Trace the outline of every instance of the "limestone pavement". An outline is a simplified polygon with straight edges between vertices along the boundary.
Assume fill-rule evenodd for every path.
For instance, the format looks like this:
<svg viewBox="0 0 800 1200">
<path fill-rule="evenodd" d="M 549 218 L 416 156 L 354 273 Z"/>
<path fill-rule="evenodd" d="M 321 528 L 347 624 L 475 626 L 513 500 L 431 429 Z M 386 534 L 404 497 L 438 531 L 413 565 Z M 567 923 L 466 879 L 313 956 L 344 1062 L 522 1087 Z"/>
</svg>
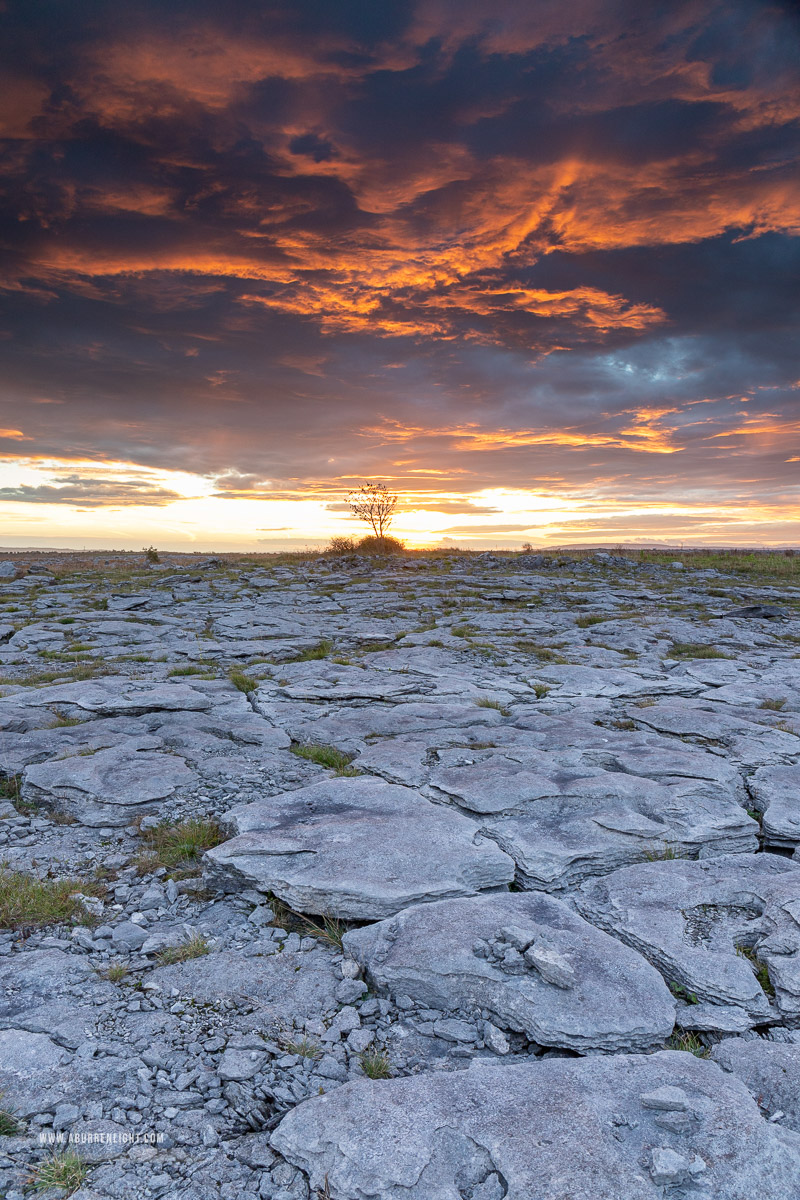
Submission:
<svg viewBox="0 0 800 1200">
<path fill-rule="evenodd" d="M 17 1122 L 0 1141 L 0 1195 L 19 1200 L 51 1146 L 73 1146 L 87 1163 L 77 1200 L 165 1197 L 169 1200 L 590 1200 L 792 1199 L 800 1194 L 800 588 L 600 554 L 578 557 L 456 555 L 377 561 L 326 558 L 248 563 L 178 556 L 152 569 L 109 555 L 71 570 L 63 555 L 0 570 L 0 879 L 74 880 L 73 916 L 47 924 L 5 912 L 0 923 L 0 1108 Z M 155 832 L 189 821 L 217 833 L 203 855 L 167 864 L 149 854 Z"/>
</svg>

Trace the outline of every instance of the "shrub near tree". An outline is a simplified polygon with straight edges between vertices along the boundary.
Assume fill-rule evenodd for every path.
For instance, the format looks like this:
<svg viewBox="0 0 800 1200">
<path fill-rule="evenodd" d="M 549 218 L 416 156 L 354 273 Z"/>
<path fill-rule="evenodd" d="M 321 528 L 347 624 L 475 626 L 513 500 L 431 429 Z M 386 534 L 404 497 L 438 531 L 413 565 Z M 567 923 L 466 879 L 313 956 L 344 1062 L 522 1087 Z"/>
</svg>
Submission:
<svg viewBox="0 0 800 1200">
<path fill-rule="evenodd" d="M 335 536 L 330 539 L 327 549 L 327 552 L 333 555 L 341 555 L 352 554 L 356 552 L 356 544 L 353 538 L 345 536 Z"/>
<path fill-rule="evenodd" d="M 393 536 L 386 536 L 379 538 L 368 536 L 361 539 L 356 546 L 356 552 L 361 555 L 369 556 L 376 555 L 389 555 L 402 553 L 405 549 L 403 542 Z"/>
</svg>

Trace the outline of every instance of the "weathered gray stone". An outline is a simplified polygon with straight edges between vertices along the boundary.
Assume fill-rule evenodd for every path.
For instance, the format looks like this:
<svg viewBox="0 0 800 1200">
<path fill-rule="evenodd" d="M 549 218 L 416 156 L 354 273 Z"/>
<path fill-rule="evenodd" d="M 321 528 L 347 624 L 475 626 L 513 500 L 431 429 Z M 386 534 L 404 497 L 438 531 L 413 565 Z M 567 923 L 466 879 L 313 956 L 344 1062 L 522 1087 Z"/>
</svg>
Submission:
<svg viewBox="0 0 800 1200">
<path fill-rule="evenodd" d="M 148 937 L 147 931 L 133 921 L 126 921 L 114 927 L 112 939 L 115 946 L 126 951 L 135 951 L 144 945 Z"/>
<path fill-rule="evenodd" d="M 488 1010 L 498 1027 L 524 1032 L 532 1042 L 580 1051 L 648 1049 L 663 1043 L 674 1027 L 675 1002 L 657 972 L 639 955 L 582 920 L 563 903 L 551 897 L 532 893 L 512 893 L 414 906 L 382 922 L 345 934 L 344 947 L 362 964 L 376 987 L 394 994 L 405 994 L 433 1009 Z M 510 974 L 504 960 L 477 956 L 474 947 L 502 934 L 525 945 L 524 957 L 515 949 L 520 969 Z"/>
<path fill-rule="evenodd" d="M 280 688 L 283 694 L 295 700 L 355 700 L 364 699 L 376 701 L 389 700 L 416 693 L 421 689 L 419 677 L 372 670 L 362 667 L 344 666 L 316 661 L 306 663 L 286 664 L 284 674 L 291 681 Z"/>
<path fill-rule="evenodd" d="M 800 765 L 758 768 L 748 780 L 747 785 L 756 808 L 763 813 L 762 828 L 767 845 L 791 848 L 800 845 Z"/>
<path fill-rule="evenodd" d="M 495 813 L 518 809 L 533 801 L 552 796 L 560 790 L 552 777 L 557 768 L 550 756 L 540 751 L 473 750 L 462 748 L 439 750 L 438 763 L 430 772 L 429 783 L 431 793 L 454 801 L 465 809 L 478 813 Z"/>
<path fill-rule="evenodd" d="M 730 743 L 736 734 L 752 729 L 751 721 L 730 711 L 724 711 L 710 702 L 661 703 L 635 711 L 635 722 L 659 732 L 692 739 L 701 743 L 710 742 Z M 718 691 L 713 694 L 718 697 Z"/>
<path fill-rule="evenodd" d="M 372 736 L 389 737 L 414 737 L 429 731 L 456 728 L 482 727 L 485 741 L 488 737 L 486 727 L 492 728 L 503 724 L 504 718 L 500 712 L 492 708 L 480 708 L 473 704 L 449 702 L 445 700 L 423 700 L 389 705 L 375 704 L 368 707 L 343 708 L 329 714 L 318 714 L 308 719 L 291 721 L 291 735 L 298 741 L 318 741 L 335 745 L 347 749 L 355 748 L 362 749 Z M 271 711 L 262 707 L 264 713 Z"/>
<path fill-rule="evenodd" d="M 31 949 L 2 958 L 0 968 L 0 1028 L 22 1029 L 34 1033 L 45 1033 L 60 1046 L 73 1049 L 81 1045 L 103 1017 L 106 1003 L 116 998 L 115 988 L 94 971 L 89 960 L 85 956 L 54 949 Z"/>
<path fill-rule="evenodd" d="M 611 556 L 352 560 L 353 577 L 326 555 L 299 564 L 200 571 L 196 557 L 172 556 L 116 596 L 102 568 L 126 563 L 103 554 L 85 577 L 74 557 L 55 587 L 34 587 L 52 576 L 33 575 L 4 584 L 9 604 L 0 624 L 0 768 L 6 778 L 56 763 L 58 784 L 38 812 L 0 804 L 0 858 L 13 869 L 90 879 L 96 866 L 108 877 L 98 925 L 0 931 L 0 1032 L 50 1039 L 29 1048 L 32 1074 L 28 1137 L 3 1139 L 0 1192 L 20 1200 L 38 1128 L 61 1131 L 106 1117 L 127 1132 L 167 1131 L 163 1146 L 127 1146 L 117 1159 L 96 1165 L 87 1190 L 109 1199 L 174 1195 L 175 1200 L 310 1200 L 303 1175 L 241 1129 L 271 1128 L 279 1112 L 361 1076 L 363 1050 L 385 1050 L 399 1086 L 408 1086 L 411 1151 L 423 1144 L 418 1171 L 399 1195 L 446 1190 L 447 1200 L 714 1200 L 724 1193 L 708 1164 L 722 1162 L 740 1123 L 726 1087 L 713 1086 L 724 1134 L 701 1147 L 696 1087 L 672 1074 L 652 1077 L 652 1062 L 638 1094 L 641 1108 L 618 1107 L 608 1097 L 626 1096 L 621 1061 L 575 1094 L 543 1092 L 549 1060 L 594 1072 L 593 1059 L 658 1045 L 657 1012 L 674 1012 L 678 1030 L 695 1031 L 710 1050 L 722 1035 L 757 1043 L 751 1066 L 739 1065 L 780 1141 L 794 1122 L 781 1072 L 800 1040 L 800 898 L 789 871 L 800 866 L 794 823 L 800 704 L 795 639 L 800 639 L 799 590 L 693 570 L 680 573 Z M 410 930 L 390 944 L 379 929 L 353 931 L 387 949 L 385 964 L 368 976 L 377 994 L 364 998 L 363 968 L 331 944 L 269 927 L 280 909 L 233 871 L 223 884 L 232 894 L 212 901 L 194 880 L 137 873 L 134 819 L 223 818 L 230 808 L 256 800 L 278 818 L 280 868 L 308 863 L 302 886 L 320 884 L 320 908 L 337 884 L 399 907 L 408 903 L 400 882 L 430 921 L 446 905 L 510 901 L 517 906 L 489 930 L 447 923 L 409 956 Z M 750 1007 L 693 994 L 692 973 L 671 998 L 651 963 L 657 1003 L 639 978 L 620 966 L 620 954 L 644 965 L 621 931 L 629 920 L 639 934 L 641 897 L 634 886 L 609 929 L 581 925 L 575 913 L 574 887 L 591 875 L 676 851 L 704 862 L 757 847 L 748 808 L 765 814 L 760 846 L 798 852 L 795 866 L 759 867 L 737 862 L 710 898 L 677 884 L 663 893 L 693 952 L 726 956 L 767 993 Z M 119 804 L 129 780 L 118 776 L 97 806 L 98 824 L 52 821 L 72 779 L 99 751 L 183 761 L 192 773 L 172 791 L 140 804 Z M 285 822 L 284 801 L 311 781 L 342 782 L 289 752 L 291 741 L 324 742 L 355 755 L 354 767 L 400 787 L 409 807 L 330 805 L 324 820 Z M 480 1059 L 487 1067 L 524 1063 L 538 1074 L 502 1108 L 512 1074 L 468 1108 L 473 1070 L 435 1073 L 454 1090 L 443 1120 L 403 1076 Z M 491 1138 L 461 1129 L 448 1144 L 460 1163 L 451 1179 L 426 1166 L 424 1139 L 443 1147 L 452 1110 L 495 1121 Z M 517 859 L 517 881 L 534 890 L 512 893 L 473 869 L 477 846 Z M 377 1096 L 375 1170 L 393 1167 L 396 1127 L 380 1108 L 381 1089 L 393 1085 L 363 1080 L 371 1102 Z M 737 604 L 781 605 L 786 619 L 701 622 L 698 602 L 722 610 Z M 159 951 L 192 935 L 207 937 L 210 954 L 173 966 L 155 966 Z M 517 916 L 530 903 L 555 912 L 546 888 L 562 893 L 570 929 Z M 78 642 L 93 678 L 35 687 L 36 675 L 74 675 L 65 655 Z M 337 1200 L 398 1200 L 381 1176 L 368 1188 L 330 1185 Z M 525 994 L 530 1025 L 504 1023 L 487 996 L 490 984 L 508 1004 Z M 757 1170 L 741 1173 L 736 1200 L 761 1196 L 761 1147 L 748 1143 Z M 717 644 L 730 658 L 669 660 L 677 643 Z M 357 1123 L 336 1141 L 361 1169 L 371 1162 Z M 528 1174 L 521 1183 L 492 1157 L 511 1139 Z M 123 980 L 107 969 L 132 951 L 111 935 L 130 930 L 134 952 Z M 238 659 L 258 686 L 245 696 L 227 676 Z M 61 555 L 14 556 L 23 568 L 55 566 Z M 297 662 L 298 653 L 330 639 L 334 655 Z M 320 1046 L 319 1059 L 284 1052 L 303 1037 Z M 298 854 L 285 853 L 299 825 L 308 835 Z M 559 647 L 568 662 L 543 662 L 542 649 Z M 419 999 L 419 980 L 450 992 Z M 246 1059 L 242 1078 L 225 1078 L 227 1065 Z M 713 575 L 729 599 L 706 595 Z M 469 969 L 447 973 L 462 953 Z M 165 782 L 152 769 L 143 789 Z"/>
<path fill-rule="evenodd" d="M 409 789 L 365 777 L 332 780 L 277 797 L 232 809 L 226 816 L 226 824 L 237 836 L 204 855 L 204 871 L 210 886 L 234 891 L 243 885 L 272 892 L 298 911 L 361 919 L 386 917 L 413 902 L 474 893 L 487 888 L 503 887 L 514 877 L 513 862 L 490 840 L 482 836 L 476 824 L 460 814 L 423 799 Z"/>
<path fill-rule="evenodd" d="M 217 1072 L 223 1081 L 240 1081 L 252 1078 L 263 1069 L 267 1057 L 265 1053 L 252 1050 L 227 1049 L 222 1056 L 218 1065 Z"/>
<path fill-rule="evenodd" d="M 0 1030 L 0 1092 L 3 1096 L 5 1105 L 21 1118 L 43 1110 L 46 1106 L 45 1093 L 53 1091 L 66 1076 L 65 1066 L 71 1059 L 71 1054 L 51 1040 L 45 1033 L 33 1033 L 18 1029 Z"/>
<path fill-rule="evenodd" d="M 701 861 L 665 860 L 622 869 L 602 879 L 583 885 L 576 896 L 577 909 L 589 920 L 640 951 L 660 970 L 668 982 L 679 984 L 702 1001 L 739 1008 L 757 1025 L 771 1015 L 770 1003 L 756 977 L 756 967 L 743 952 L 748 949 L 767 967 L 779 1011 L 788 1016 L 800 1015 L 800 870 L 785 859 L 770 855 L 727 855 Z"/>
<path fill-rule="evenodd" d="M 777 1043 L 760 1038 L 747 1039 L 727 1038 L 712 1048 L 711 1057 L 723 1069 L 734 1074 L 744 1083 L 767 1118 L 782 1112 L 781 1124 L 800 1133 L 800 1044 Z"/>
<path fill-rule="evenodd" d="M 80 1110 L 77 1105 L 69 1103 L 63 1103 L 56 1108 L 53 1121 L 53 1130 L 57 1131 L 69 1128 L 78 1118 L 80 1114 Z"/>
<path fill-rule="evenodd" d="M 299 1105 L 283 1119 L 270 1140 L 274 1148 L 309 1174 L 312 1188 L 326 1188 L 333 1200 L 379 1197 L 383 1200 L 453 1200 L 456 1196 L 559 1200 L 663 1200 L 665 1185 L 687 1186 L 687 1198 L 789 1200 L 800 1186 L 800 1137 L 765 1121 L 745 1087 L 712 1064 L 685 1053 L 663 1052 L 647 1056 L 606 1056 L 507 1066 L 474 1065 L 468 1072 L 437 1073 L 379 1082 L 353 1083 Z M 687 1095 L 687 1112 L 655 1108 L 642 1102 L 665 1088 Z M 675 1133 L 661 1123 L 683 1117 L 684 1127 Z"/>
<path fill-rule="evenodd" d="M 124 676 L 108 676 L 101 679 L 83 682 L 59 684 L 35 690 L 25 700 L 32 706 L 72 706 L 100 716 L 139 715 L 156 711 L 202 711 L 211 708 L 211 700 L 199 690 L 182 683 L 166 683 L 154 684 L 132 680 Z"/>
<path fill-rule="evenodd" d="M 555 778 L 549 796 L 523 806 L 516 812 L 487 815 L 480 824 L 516 862 L 520 881 L 534 889 L 556 891 L 575 886 L 592 875 L 601 875 L 633 862 L 641 862 L 668 849 L 692 855 L 743 853 L 757 849 L 757 825 L 735 801 L 710 784 L 680 780 L 669 787 L 627 774 L 605 771 L 598 774 Z"/>
<path fill-rule="evenodd" d="M 97 1063 L 79 1059 L 44 1032 L 33 1032 L 20 1028 L 7 1028 L 0 1031 L 0 1094 L 3 1098 L 2 1107 L 9 1110 L 20 1119 L 42 1112 L 54 1113 L 66 1100 L 81 1103 L 98 1093 L 98 1085 L 102 1074 Z"/>
<path fill-rule="evenodd" d="M 733 1005 L 727 1005 L 705 1002 L 679 1004 L 676 1013 L 676 1026 L 681 1029 L 704 1032 L 726 1033 L 730 1034 L 743 1033 L 752 1027 L 753 1021 L 747 1011 Z"/>
<path fill-rule="evenodd" d="M 691 696 L 702 690 L 701 686 L 690 678 L 673 677 L 657 671 L 638 671 L 626 669 L 600 669 L 593 667 L 568 664 L 539 667 L 536 672 L 536 678 L 545 682 L 557 689 L 559 695 L 573 697 L 603 697 L 617 699 L 654 695 L 680 695 Z"/>
<path fill-rule="evenodd" d="M 127 825 L 135 815 L 157 811 L 157 802 L 169 796 L 180 786 L 187 786 L 196 780 L 196 774 L 177 756 L 138 748 L 135 741 L 122 738 L 122 744 L 87 755 L 80 754 L 27 767 L 24 772 L 22 792 L 24 799 L 73 816 L 82 824 L 92 826 Z"/>
<path fill-rule="evenodd" d="M 106 1162 L 118 1158 L 127 1152 L 132 1144 L 135 1136 L 134 1130 L 114 1121 L 102 1119 L 96 1119 L 78 1122 L 71 1127 L 70 1140 L 72 1147 L 86 1163 L 91 1164 Z"/>
<path fill-rule="evenodd" d="M 725 619 L 781 619 L 786 617 L 787 613 L 783 610 L 774 606 L 766 605 L 757 604 L 753 605 L 749 605 L 721 614 Z"/>
<path fill-rule="evenodd" d="M 289 951 L 268 956 L 242 956 L 231 951 L 223 950 L 187 962 L 157 968 L 148 974 L 149 981 L 158 984 L 168 996 L 175 988 L 181 997 L 202 1005 L 229 1000 L 251 1003 L 261 1014 L 265 1022 L 309 1017 L 334 1010 L 336 1006 L 335 990 L 338 983 L 329 957 L 321 950 L 293 953 Z"/>
</svg>

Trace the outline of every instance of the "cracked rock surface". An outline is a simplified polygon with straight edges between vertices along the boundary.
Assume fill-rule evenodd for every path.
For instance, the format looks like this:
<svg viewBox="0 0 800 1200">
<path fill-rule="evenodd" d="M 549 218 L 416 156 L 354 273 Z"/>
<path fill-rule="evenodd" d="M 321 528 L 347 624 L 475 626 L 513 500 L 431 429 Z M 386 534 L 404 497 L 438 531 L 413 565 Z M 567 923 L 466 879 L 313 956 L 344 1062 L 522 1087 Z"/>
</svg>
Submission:
<svg viewBox="0 0 800 1200">
<path fill-rule="evenodd" d="M 378 919 L 417 901 L 466 894 L 506 885 L 514 878 L 514 862 L 471 821 L 452 810 L 431 804 L 410 789 L 366 777 L 328 781 L 268 800 L 232 809 L 224 820 L 235 836 L 206 855 L 206 877 L 210 886 L 228 891 L 247 886 L 273 893 L 298 911 L 355 919 Z"/>
<path fill-rule="evenodd" d="M 498 1027 L 524 1033 L 531 1042 L 579 1051 L 649 1049 L 662 1044 L 674 1026 L 675 1003 L 661 976 L 637 954 L 584 921 L 560 901 L 540 893 L 511 893 L 415 906 L 391 918 L 345 934 L 344 946 L 365 969 L 367 980 L 386 993 L 407 995 L 431 1009 L 487 1009 Z"/>
<path fill-rule="evenodd" d="M 607 555 L 416 554 L 394 559 L 171 556 L 151 567 L 136 555 L 17 555 L 0 577 L 0 1132 L 0 1196 L 27 1200 L 41 1160 L 54 1148 L 75 1147 L 87 1170 L 76 1200 L 439 1200 L 753 1200 L 793 1200 L 800 1192 L 797 1053 L 800 1049 L 800 686 L 800 588 L 791 581 Z"/>
<path fill-rule="evenodd" d="M 699 861 L 669 860 L 625 868 L 581 888 L 575 902 L 585 917 L 643 953 L 669 979 L 701 1001 L 738 1008 L 749 1015 L 754 1026 L 784 1016 L 795 1022 L 800 1014 L 800 869 L 785 859 L 769 855 L 724 855 Z M 761 962 L 768 980 L 760 979 L 755 967 Z M 774 1005 L 763 987 L 765 981 L 774 996 Z"/>
<path fill-rule="evenodd" d="M 272 1145 L 309 1174 L 313 1187 L 328 1184 L 334 1195 L 392 1200 L 438 1200 L 542 1196 L 589 1200 L 601 1195 L 661 1200 L 665 1187 L 685 1187 L 685 1195 L 737 1200 L 748 1193 L 774 1200 L 787 1198 L 797 1181 L 797 1143 L 791 1135 L 764 1120 L 748 1091 L 733 1077 L 689 1055 L 663 1052 L 649 1056 L 620 1056 L 503 1067 L 475 1067 L 464 1075 L 350 1084 L 330 1096 L 312 1099 L 286 1117 L 272 1139 Z"/>
</svg>

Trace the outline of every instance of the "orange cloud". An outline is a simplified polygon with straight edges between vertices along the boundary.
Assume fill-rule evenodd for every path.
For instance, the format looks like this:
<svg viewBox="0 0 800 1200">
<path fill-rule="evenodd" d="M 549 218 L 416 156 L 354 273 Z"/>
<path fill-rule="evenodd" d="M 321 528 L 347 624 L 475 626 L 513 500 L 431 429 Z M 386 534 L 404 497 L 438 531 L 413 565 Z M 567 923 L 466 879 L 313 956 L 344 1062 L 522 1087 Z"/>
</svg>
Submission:
<svg viewBox="0 0 800 1200">
<path fill-rule="evenodd" d="M 468 312 L 491 315 L 501 312 L 520 312 L 547 317 L 568 317 L 602 330 L 620 327 L 642 329 L 666 319 L 663 311 L 655 306 L 628 303 L 623 297 L 612 295 L 595 288 L 582 287 L 560 292 L 549 292 L 543 289 L 490 287 L 482 290 L 477 287 L 466 286 L 441 295 L 435 294 L 420 301 L 426 308 L 455 308 Z"/>
<path fill-rule="evenodd" d="M 451 443 L 449 449 L 459 451 L 474 451 L 497 450 L 546 445 L 579 448 L 594 446 L 619 448 L 657 454 L 671 454 L 679 452 L 684 447 L 671 444 L 666 434 L 654 429 L 646 414 L 642 414 L 640 421 L 629 430 L 608 434 L 597 432 L 582 431 L 572 428 L 545 430 L 482 429 L 475 424 L 444 428 L 431 428 L 407 425 L 395 420 L 386 419 L 378 426 L 365 426 L 361 431 L 363 435 L 377 435 L 385 442 L 403 443 L 436 438 L 448 438 Z"/>
<path fill-rule="evenodd" d="M 777 440 L 785 441 L 794 438 L 800 437 L 800 420 L 787 421 L 778 414 L 764 413 L 750 417 L 739 413 L 740 423 L 736 427 L 710 435 L 710 439 L 725 439 L 739 437 L 745 437 L 749 439 L 756 439 L 760 442 L 773 442 Z"/>
<path fill-rule="evenodd" d="M 423 185 L 438 190 L 441 178 L 412 175 L 381 183 L 382 171 L 370 162 L 324 164 L 331 173 L 343 172 L 363 209 L 372 204 L 377 217 L 366 232 L 339 238 L 289 225 L 311 209 L 311 199 L 265 203 L 249 193 L 229 200 L 242 229 L 233 232 L 219 229 L 201 245 L 180 219 L 169 243 L 131 251 L 121 245 L 106 250 L 44 239 L 31 269 L 42 278 L 66 282 L 77 276 L 97 277 L 170 271 L 270 285 L 268 294 L 247 293 L 242 299 L 271 309 L 313 317 L 326 333 L 370 330 L 384 336 L 451 337 L 463 331 L 454 314 L 484 318 L 525 315 L 575 323 L 600 335 L 614 329 L 645 330 L 665 317 L 660 308 L 587 286 L 558 291 L 515 285 L 501 286 L 485 276 L 528 265 L 555 248 L 572 253 L 637 245 L 661 245 L 704 240 L 738 227 L 756 234 L 768 231 L 800 232 L 800 189 L 769 174 L 745 173 L 720 187 L 697 154 L 688 174 L 684 159 L 636 167 L 571 159 L 542 168 L 504 157 L 477 165 L 459 152 L 459 163 L 446 165 L 442 178 L 449 178 L 456 169 L 468 177 L 440 213 L 433 202 L 422 229 L 404 211 Z M 171 189 L 143 185 L 126 190 L 105 189 L 64 200 L 64 204 L 156 216 L 172 213 Z M 473 330 L 466 335 L 493 340 L 492 331 Z"/>
<path fill-rule="evenodd" d="M 346 78 L 356 72 L 336 64 L 332 54 L 352 49 L 348 40 L 327 41 L 324 45 L 316 41 L 276 36 L 269 39 L 237 37 L 210 26 L 183 27 L 177 35 L 148 31 L 133 39 L 95 46 L 82 76 L 84 102 L 110 123 L 142 120 L 149 106 L 163 114 L 180 101 L 189 100 L 212 110 L 225 108 L 245 86 L 270 78 L 297 80 L 328 76 Z M 143 111 L 140 103 L 150 89 L 150 105 Z"/>
</svg>

